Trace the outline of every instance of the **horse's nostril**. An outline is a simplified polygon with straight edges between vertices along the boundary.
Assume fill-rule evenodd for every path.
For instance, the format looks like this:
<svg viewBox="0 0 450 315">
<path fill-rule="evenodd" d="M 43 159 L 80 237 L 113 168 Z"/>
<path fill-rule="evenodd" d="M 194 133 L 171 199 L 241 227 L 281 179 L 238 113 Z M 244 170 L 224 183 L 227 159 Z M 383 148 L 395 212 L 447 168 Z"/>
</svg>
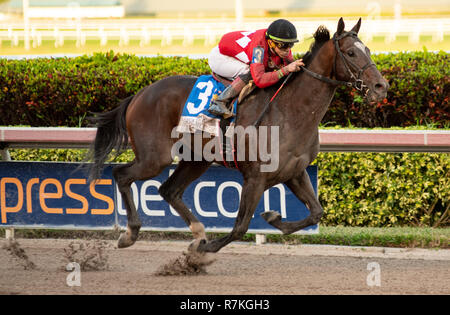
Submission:
<svg viewBox="0 0 450 315">
<path fill-rule="evenodd" d="M 378 84 L 375 84 L 375 89 L 378 90 L 384 89 L 386 87 L 382 84 L 380 83 L 376 83 Z"/>
<path fill-rule="evenodd" d="M 380 83 L 376 83 L 374 87 L 376 92 L 379 93 L 384 93 L 388 90 L 389 86 L 388 84 L 383 82 L 378 82 Z"/>
</svg>

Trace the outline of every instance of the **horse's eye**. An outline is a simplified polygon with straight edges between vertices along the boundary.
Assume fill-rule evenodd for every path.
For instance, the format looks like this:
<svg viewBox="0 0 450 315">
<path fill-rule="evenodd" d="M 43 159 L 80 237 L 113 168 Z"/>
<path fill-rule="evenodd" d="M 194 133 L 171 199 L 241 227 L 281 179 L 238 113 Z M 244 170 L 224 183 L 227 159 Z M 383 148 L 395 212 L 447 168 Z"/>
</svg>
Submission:
<svg viewBox="0 0 450 315">
<path fill-rule="evenodd" d="M 354 56 L 354 52 L 351 50 L 350 49 L 347 53 L 350 57 Z"/>
</svg>

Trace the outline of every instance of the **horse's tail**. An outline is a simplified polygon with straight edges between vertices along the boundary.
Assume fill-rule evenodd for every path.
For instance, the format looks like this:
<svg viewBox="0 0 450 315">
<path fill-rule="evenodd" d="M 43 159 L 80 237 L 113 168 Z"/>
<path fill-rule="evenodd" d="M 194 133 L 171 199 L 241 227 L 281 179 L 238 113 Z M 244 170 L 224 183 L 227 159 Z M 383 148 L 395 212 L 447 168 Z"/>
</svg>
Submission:
<svg viewBox="0 0 450 315">
<path fill-rule="evenodd" d="M 111 151 L 116 150 L 115 157 L 117 157 L 123 150 L 127 148 L 128 142 L 128 135 L 126 125 L 126 111 L 134 95 L 131 95 L 121 101 L 119 106 L 108 112 L 102 113 L 97 113 L 92 117 L 89 118 L 90 122 L 97 128 L 96 136 L 90 154 L 90 158 L 94 161 L 89 167 L 89 181 L 91 181 L 99 178 L 103 169 L 103 167 Z"/>
</svg>

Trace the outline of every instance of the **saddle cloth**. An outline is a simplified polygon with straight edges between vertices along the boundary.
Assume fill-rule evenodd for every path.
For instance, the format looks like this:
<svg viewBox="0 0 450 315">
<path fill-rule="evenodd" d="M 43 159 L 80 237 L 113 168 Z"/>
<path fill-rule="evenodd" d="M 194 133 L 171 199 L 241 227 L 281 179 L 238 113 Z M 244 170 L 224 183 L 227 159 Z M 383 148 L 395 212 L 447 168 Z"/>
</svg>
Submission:
<svg viewBox="0 0 450 315">
<path fill-rule="evenodd" d="M 184 106 L 180 120 L 176 130 L 180 133 L 194 133 L 199 131 L 206 132 L 214 136 L 221 136 L 221 131 L 220 124 L 221 118 L 208 112 L 213 96 L 221 93 L 226 87 L 223 83 L 215 79 L 213 75 L 202 75 L 197 80 L 192 89 Z M 237 103 L 236 99 L 233 103 L 232 111 L 236 116 Z M 230 126 L 234 126 L 235 116 L 227 120 L 230 122 Z M 228 128 L 229 130 L 233 128 Z"/>
</svg>

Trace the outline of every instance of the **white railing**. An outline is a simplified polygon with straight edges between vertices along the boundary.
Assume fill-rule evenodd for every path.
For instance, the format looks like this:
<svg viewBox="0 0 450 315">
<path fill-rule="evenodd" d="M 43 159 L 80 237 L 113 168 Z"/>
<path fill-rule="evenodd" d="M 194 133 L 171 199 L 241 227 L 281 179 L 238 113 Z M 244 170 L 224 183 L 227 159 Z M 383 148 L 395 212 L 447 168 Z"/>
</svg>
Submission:
<svg viewBox="0 0 450 315">
<path fill-rule="evenodd" d="M 0 23 L 0 41 L 11 41 L 13 45 L 19 45 L 20 41 L 28 39 L 34 47 L 40 46 L 44 40 L 55 40 L 55 46 L 62 46 L 66 40 L 75 40 L 78 46 L 83 46 L 87 40 L 98 40 L 100 44 L 104 46 L 111 40 L 119 41 L 119 45 L 128 45 L 131 40 L 138 40 L 141 45 L 147 45 L 152 40 L 159 40 L 162 46 L 169 45 L 175 40 L 182 40 L 183 45 L 191 45 L 195 39 L 203 41 L 205 45 L 211 45 L 217 42 L 224 33 L 234 30 L 249 30 L 266 28 L 272 19 L 248 19 L 243 22 L 237 22 L 233 19 L 204 20 L 190 19 L 181 20 L 171 19 L 120 19 L 98 20 L 34 20 L 30 19 L 26 28 L 22 21 Z M 431 36 L 434 42 L 442 42 L 445 36 L 450 34 L 450 18 L 430 18 L 426 19 L 416 18 L 404 19 L 368 19 L 363 21 L 360 36 L 368 44 L 375 37 L 383 37 L 386 43 L 392 42 L 399 36 L 407 36 L 410 43 L 418 43 L 421 36 Z M 291 19 L 297 30 L 300 41 L 310 38 L 319 25 L 324 25 L 333 32 L 336 28 L 337 19 L 325 19 L 310 18 L 306 19 Z M 353 25 L 357 20 L 347 20 L 347 25 Z"/>
</svg>

